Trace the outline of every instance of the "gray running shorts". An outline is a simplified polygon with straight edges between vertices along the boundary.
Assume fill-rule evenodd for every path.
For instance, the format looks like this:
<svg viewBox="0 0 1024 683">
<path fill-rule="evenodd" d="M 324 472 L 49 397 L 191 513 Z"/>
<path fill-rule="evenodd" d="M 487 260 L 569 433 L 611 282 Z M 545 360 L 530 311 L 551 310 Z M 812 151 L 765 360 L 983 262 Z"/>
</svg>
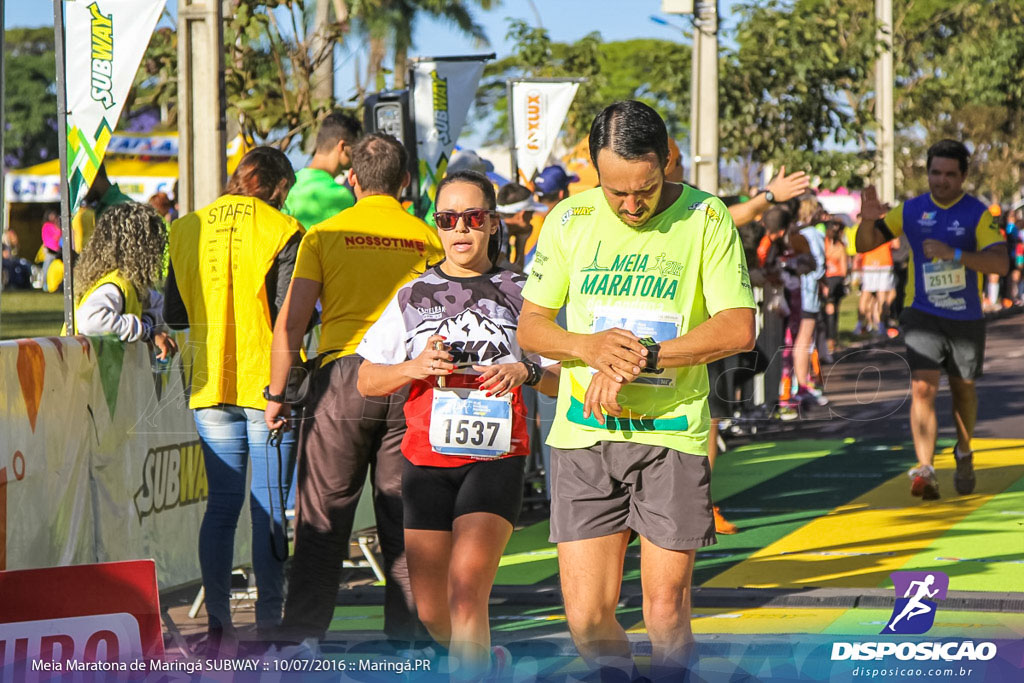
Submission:
<svg viewBox="0 0 1024 683">
<path fill-rule="evenodd" d="M 901 325 L 906 346 L 908 363 L 911 370 L 945 370 L 948 375 L 966 380 L 974 380 L 982 376 L 986 336 L 984 319 L 965 321 L 944 318 L 910 308 L 903 311 Z"/>
<path fill-rule="evenodd" d="M 706 457 L 643 444 L 604 441 L 585 449 L 552 449 L 551 468 L 552 489 L 550 523 L 550 540 L 555 543 L 597 538 L 632 529 L 658 546 L 670 550 L 689 550 L 714 544 L 716 539 L 710 492 L 710 468 Z"/>
</svg>

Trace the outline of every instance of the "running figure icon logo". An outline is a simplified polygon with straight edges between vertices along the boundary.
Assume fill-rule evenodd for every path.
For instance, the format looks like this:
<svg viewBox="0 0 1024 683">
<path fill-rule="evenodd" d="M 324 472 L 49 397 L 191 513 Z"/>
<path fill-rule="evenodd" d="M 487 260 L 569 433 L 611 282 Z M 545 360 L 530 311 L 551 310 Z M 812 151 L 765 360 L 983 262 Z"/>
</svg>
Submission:
<svg viewBox="0 0 1024 683">
<path fill-rule="evenodd" d="M 881 634 L 917 635 L 926 633 L 933 625 L 937 606 L 936 600 L 945 600 L 950 578 L 944 572 L 932 571 L 930 572 L 895 572 L 891 574 L 897 596 L 891 617 Z"/>
</svg>

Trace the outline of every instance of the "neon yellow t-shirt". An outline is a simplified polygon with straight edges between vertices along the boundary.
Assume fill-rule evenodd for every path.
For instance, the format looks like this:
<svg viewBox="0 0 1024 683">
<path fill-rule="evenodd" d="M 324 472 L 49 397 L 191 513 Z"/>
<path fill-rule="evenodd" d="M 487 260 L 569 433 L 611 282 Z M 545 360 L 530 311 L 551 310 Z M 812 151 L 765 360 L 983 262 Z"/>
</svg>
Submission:
<svg viewBox="0 0 1024 683">
<path fill-rule="evenodd" d="M 726 308 L 755 308 L 740 237 L 724 204 L 718 198 L 684 184 L 682 194 L 671 206 L 637 230 L 624 224 L 612 211 L 599 187 L 562 200 L 546 217 L 530 277 L 524 289 L 524 298 L 547 309 L 566 306 L 568 331 L 589 334 L 616 326 L 660 342 L 683 335 Z M 593 416 L 583 419 L 583 399 L 593 371 L 580 361 L 564 361 L 555 420 L 547 444 L 564 449 L 589 447 L 601 441 L 633 442 L 665 447 L 692 454 L 706 455 L 710 416 L 707 405 L 708 375 L 704 365 L 664 369 L 655 374 L 643 374 L 618 394 L 624 415 L 617 419 L 606 416 L 606 426 L 601 426 Z"/>
</svg>

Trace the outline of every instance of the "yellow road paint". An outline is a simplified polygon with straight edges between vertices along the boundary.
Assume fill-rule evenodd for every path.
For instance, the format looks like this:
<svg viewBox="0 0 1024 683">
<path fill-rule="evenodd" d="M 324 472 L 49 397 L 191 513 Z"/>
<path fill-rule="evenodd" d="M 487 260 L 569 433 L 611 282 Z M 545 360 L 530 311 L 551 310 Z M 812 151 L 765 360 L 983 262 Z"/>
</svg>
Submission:
<svg viewBox="0 0 1024 683">
<path fill-rule="evenodd" d="M 910 496 L 908 476 L 898 476 L 755 553 L 745 561 L 723 572 L 706 583 L 707 587 L 801 588 L 806 587 L 878 587 L 887 583 L 889 573 L 895 571 L 972 512 L 1024 476 L 1024 442 L 1017 440 L 975 439 L 973 443 L 978 484 L 975 495 L 957 496 L 953 486 L 954 461 L 951 449 L 937 456 L 935 462 L 942 500 L 925 502 Z"/>
</svg>

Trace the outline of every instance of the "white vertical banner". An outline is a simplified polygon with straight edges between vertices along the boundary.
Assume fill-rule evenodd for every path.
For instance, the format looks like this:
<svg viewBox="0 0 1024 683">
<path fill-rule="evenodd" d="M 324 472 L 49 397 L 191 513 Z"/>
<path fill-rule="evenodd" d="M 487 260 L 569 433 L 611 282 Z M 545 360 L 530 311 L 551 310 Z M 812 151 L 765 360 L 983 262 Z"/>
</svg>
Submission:
<svg viewBox="0 0 1024 683">
<path fill-rule="evenodd" d="M 464 124 L 484 69 L 484 61 L 493 56 L 481 56 L 480 58 L 426 59 L 414 61 L 412 65 L 412 92 L 419 174 L 419 194 L 432 199 L 437 185 L 444 175 L 457 138 Z"/>
<path fill-rule="evenodd" d="M 116 126 L 126 98 L 157 22 L 167 0 L 79 0 L 65 3 L 66 31 L 66 67 L 69 203 L 73 207 L 94 179 Z"/>
<path fill-rule="evenodd" d="M 545 167 L 579 86 L 579 82 L 567 81 L 525 81 L 512 81 L 511 88 L 512 103 L 511 108 L 517 165 L 527 181 Z"/>
</svg>

